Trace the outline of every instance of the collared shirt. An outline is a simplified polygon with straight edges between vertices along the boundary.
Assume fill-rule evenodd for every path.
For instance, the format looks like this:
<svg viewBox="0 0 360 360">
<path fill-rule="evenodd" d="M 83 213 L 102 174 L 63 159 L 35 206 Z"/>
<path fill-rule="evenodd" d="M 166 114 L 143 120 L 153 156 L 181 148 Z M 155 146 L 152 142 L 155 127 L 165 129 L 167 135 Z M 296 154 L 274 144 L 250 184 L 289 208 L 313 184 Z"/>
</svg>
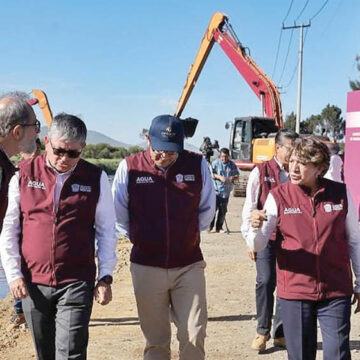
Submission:
<svg viewBox="0 0 360 360">
<path fill-rule="evenodd" d="M 120 163 L 115 175 L 112 187 L 112 191 L 114 199 L 115 208 L 117 223 L 117 228 L 118 234 L 127 237 L 129 236 L 129 215 L 128 204 L 129 200 L 128 187 L 128 172 L 126 160 L 124 158 Z M 202 231 L 207 229 L 213 218 L 215 211 L 215 195 L 210 172 L 206 160 L 203 158 L 201 162 L 202 186 L 199 205 L 199 230 Z"/>
<path fill-rule="evenodd" d="M 356 278 L 355 283 L 355 292 L 360 293 L 360 233 L 355 207 L 349 192 L 347 190 L 348 210 L 345 222 L 346 235 L 349 246 L 349 253 L 354 273 Z M 277 223 L 278 210 L 276 202 L 272 194 L 270 192 L 264 205 L 264 210 L 266 211 L 267 221 L 264 221 L 260 229 L 256 229 L 251 226 L 249 228 L 246 239 L 247 245 L 254 251 L 260 251 L 265 248 L 273 231 L 275 230 Z"/>
<path fill-rule="evenodd" d="M 246 194 L 246 198 L 243 206 L 242 217 L 242 221 L 241 232 L 244 239 L 246 239 L 250 226 L 250 222 L 251 212 L 257 208 L 259 196 L 260 186 L 260 173 L 258 167 L 255 167 L 250 173 L 247 185 Z M 274 159 L 280 168 L 279 179 L 281 184 L 289 181 L 289 175 L 282 164 L 274 157 Z"/>
<path fill-rule="evenodd" d="M 112 275 L 115 266 L 117 261 L 115 249 L 116 250 L 117 239 L 115 231 L 115 214 L 110 185 L 106 173 L 102 171 L 100 182 L 100 194 L 96 208 L 95 219 L 95 237 L 97 242 L 98 274 L 99 279 L 107 275 Z M 19 174 L 15 174 L 10 181 L 9 188 L 9 202 L 6 214 L 4 219 L 3 230 L 0 237 L 0 246 L 1 258 L 8 282 L 10 282 L 23 277 L 21 270 L 21 259 L 19 241 L 21 231 L 20 214 L 20 203 Z M 54 207 L 58 209 L 60 194 L 63 184 L 71 174 L 74 168 L 65 173 L 60 173 L 55 171 L 56 177 L 55 200 Z"/>
<path fill-rule="evenodd" d="M 224 183 L 217 179 L 213 179 L 215 190 L 217 195 L 223 198 L 228 198 L 233 187 L 233 183 L 227 179 L 232 176 L 238 176 L 239 172 L 237 167 L 233 161 L 229 160 L 224 164 L 219 158 L 212 162 L 212 173 L 223 176 L 228 180 Z"/>
</svg>

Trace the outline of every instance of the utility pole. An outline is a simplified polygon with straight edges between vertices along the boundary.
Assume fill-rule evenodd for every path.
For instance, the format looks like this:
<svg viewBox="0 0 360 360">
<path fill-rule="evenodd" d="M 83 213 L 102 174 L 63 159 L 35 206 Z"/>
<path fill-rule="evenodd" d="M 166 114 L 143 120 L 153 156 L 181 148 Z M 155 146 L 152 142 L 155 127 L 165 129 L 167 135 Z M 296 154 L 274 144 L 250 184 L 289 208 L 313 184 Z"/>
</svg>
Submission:
<svg viewBox="0 0 360 360">
<path fill-rule="evenodd" d="M 299 40 L 299 50 L 298 71 L 298 87 L 297 106 L 296 123 L 296 127 L 295 132 L 300 133 L 301 110 L 301 106 L 302 84 L 302 72 L 303 50 L 303 28 L 310 27 L 311 23 L 309 22 L 308 24 L 304 24 L 298 25 L 294 24 L 294 26 L 287 26 L 287 27 L 283 25 L 282 29 L 284 30 L 289 29 L 294 29 L 298 28 L 300 29 Z"/>
</svg>

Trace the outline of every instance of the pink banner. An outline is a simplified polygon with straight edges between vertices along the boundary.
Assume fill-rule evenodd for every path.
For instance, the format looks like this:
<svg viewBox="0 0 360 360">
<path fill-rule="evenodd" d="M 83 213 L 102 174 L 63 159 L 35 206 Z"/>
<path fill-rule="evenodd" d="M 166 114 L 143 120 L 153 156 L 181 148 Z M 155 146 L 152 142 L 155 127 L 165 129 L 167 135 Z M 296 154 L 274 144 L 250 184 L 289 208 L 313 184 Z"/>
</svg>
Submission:
<svg viewBox="0 0 360 360">
<path fill-rule="evenodd" d="M 360 90 L 348 92 L 347 101 L 346 128 L 345 148 L 344 171 L 345 181 L 354 201 L 360 221 Z"/>
</svg>

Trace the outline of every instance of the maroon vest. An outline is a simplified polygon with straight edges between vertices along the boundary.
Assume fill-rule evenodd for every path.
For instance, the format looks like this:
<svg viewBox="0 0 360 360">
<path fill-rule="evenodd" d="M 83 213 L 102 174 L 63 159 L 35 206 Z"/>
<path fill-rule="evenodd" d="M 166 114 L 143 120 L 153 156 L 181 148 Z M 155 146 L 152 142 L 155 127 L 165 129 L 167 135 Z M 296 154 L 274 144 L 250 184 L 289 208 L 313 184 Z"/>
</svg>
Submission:
<svg viewBox="0 0 360 360">
<path fill-rule="evenodd" d="M 269 192 L 280 184 L 279 174 L 281 169 L 273 157 L 271 160 L 258 164 L 260 185 L 258 197 L 258 202 L 257 209 L 262 210 Z M 276 240 L 277 234 L 275 230 L 269 240 Z"/>
<path fill-rule="evenodd" d="M 345 224 L 348 205 L 345 185 L 325 179 L 323 179 L 321 189 L 312 197 L 306 193 L 302 187 L 289 183 L 284 184 L 271 191 L 277 204 L 278 210 L 278 228 L 282 236 L 276 249 L 277 253 L 277 294 L 279 298 L 306 300 L 319 300 L 351 295 L 353 291 L 348 242 L 346 238 Z"/>
<path fill-rule="evenodd" d="M 185 151 L 180 154 L 176 162 L 167 169 L 166 173 L 156 168 L 150 157 L 149 150 L 126 158 L 129 177 L 128 187 L 129 199 L 130 233 L 130 238 L 133 244 L 131 255 L 131 261 L 139 264 L 167 268 L 179 267 L 188 265 L 203 259 L 200 247 L 199 216 L 199 204 L 202 187 L 201 162 L 201 156 Z"/>
<path fill-rule="evenodd" d="M 22 271 L 25 277 L 31 282 L 45 285 L 52 286 L 79 280 L 86 281 L 94 281 L 96 269 L 94 258 L 95 220 L 95 213 L 100 191 L 100 183 L 101 169 L 81 159 L 72 173 L 62 187 L 57 213 L 54 209 L 54 203 L 56 176 L 52 168 L 46 165 L 46 155 L 27 160 L 20 164 L 20 178 L 19 183 L 21 195 L 20 204 L 22 220 L 22 237 L 21 241 Z"/>
<path fill-rule="evenodd" d="M 281 169 L 273 157 L 271 160 L 261 163 L 257 165 L 259 172 L 260 186 L 258 200 L 258 209 L 262 210 L 269 192 L 273 189 L 280 184 L 279 175 Z"/>
<path fill-rule="evenodd" d="M 8 201 L 8 188 L 10 180 L 14 174 L 16 169 L 15 167 L 8 158 L 0 147 L 0 166 L 1 172 L 0 177 L 1 175 L 0 182 L 0 234 L 2 229 L 3 221 L 7 209 Z"/>
</svg>

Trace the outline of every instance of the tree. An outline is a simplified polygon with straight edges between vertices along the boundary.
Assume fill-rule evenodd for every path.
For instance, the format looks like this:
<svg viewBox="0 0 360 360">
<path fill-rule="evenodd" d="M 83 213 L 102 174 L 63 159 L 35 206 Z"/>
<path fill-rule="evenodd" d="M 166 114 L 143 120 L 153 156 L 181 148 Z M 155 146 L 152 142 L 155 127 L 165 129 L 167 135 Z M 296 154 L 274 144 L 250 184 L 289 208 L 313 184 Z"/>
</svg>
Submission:
<svg viewBox="0 0 360 360">
<path fill-rule="evenodd" d="M 341 115 L 341 110 L 338 106 L 328 104 L 321 112 L 321 120 L 317 126 L 316 131 L 321 133 L 318 135 L 327 136 L 331 139 L 336 140 L 340 140 L 344 137 L 345 129 L 345 121 Z"/>
<path fill-rule="evenodd" d="M 286 120 L 285 118 L 284 126 L 286 129 L 295 131 L 296 125 L 296 116 L 294 112 L 290 112 L 292 113 L 286 115 Z"/>
<path fill-rule="evenodd" d="M 352 90 L 360 90 L 360 81 L 356 80 L 350 80 L 349 84 Z M 355 60 L 357 63 L 357 65 L 356 66 L 358 71 L 360 71 L 360 57 L 358 54 L 355 59 Z"/>
<path fill-rule="evenodd" d="M 312 115 L 306 119 L 302 122 L 301 133 L 310 134 L 314 134 L 319 135 L 316 130 L 318 127 L 321 121 L 321 115 Z"/>
</svg>

